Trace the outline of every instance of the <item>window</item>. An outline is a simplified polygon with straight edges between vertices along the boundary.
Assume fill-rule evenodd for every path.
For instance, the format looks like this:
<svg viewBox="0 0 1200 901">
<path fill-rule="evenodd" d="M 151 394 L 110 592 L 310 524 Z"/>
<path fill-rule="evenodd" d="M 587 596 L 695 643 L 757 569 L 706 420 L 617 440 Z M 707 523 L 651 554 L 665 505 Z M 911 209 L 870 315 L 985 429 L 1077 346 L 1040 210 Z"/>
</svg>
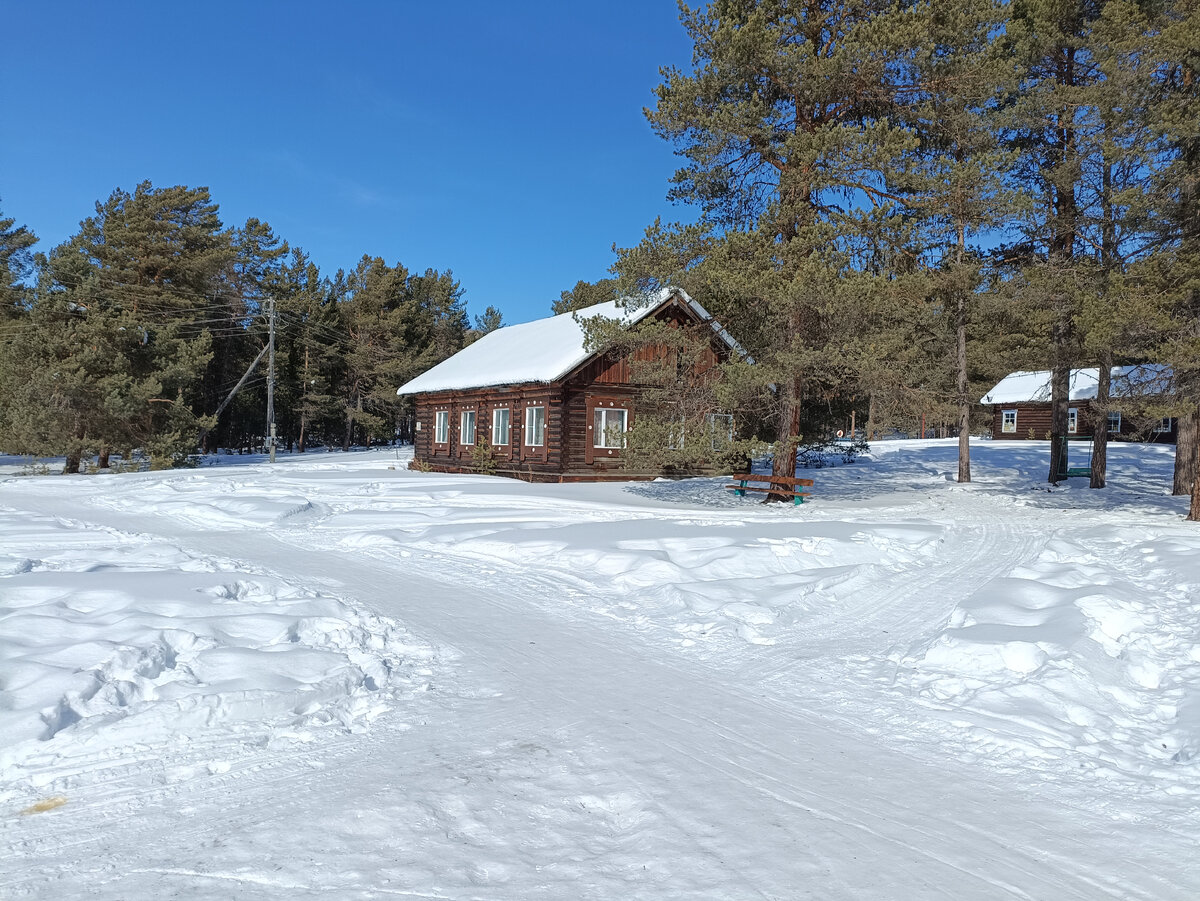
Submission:
<svg viewBox="0 0 1200 901">
<path fill-rule="evenodd" d="M 712 450 L 723 450 L 729 447 L 733 440 L 733 416 L 729 414 L 707 414 L 706 419 Z"/>
<path fill-rule="evenodd" d="M 1002 433 L 1015 433 L 1017 426 L 1017 410 L 1006 410 L 1002 411 Z"/>
<path fill-rule="evenodd" d="M 682 450 L 685 446 L 685 418 L 682 414 L 677 416 L 672 417 L 668 426 L 668 449 L 675 450 Z"/>
<path fill-rule="evenodd" d="M 1172 417 L 1165 417 L 1158 421 L 1153 429 L 1153 432 L 1160 434 L 1172 432 Z"/>
<path fill-rule="evenodd" d="M 473 445 L 475 441 L 476 415 L 474 410 L 462 411 L 460 418 L 460 444 L 465 445 Z"/>
<path fill-rule="evenodd" d="M 1069 408 L 1068 413 L 1068 419 L 1067 430 L 1068 434 L 1076 434 L 1078 431 L 1078 412 L 1077 408 Z"/>
<path fill-rule="evenodd" d="M 506 408 L 493 409 L 492 418 L 492 435 L 491 440 L 494 447 L 508 447 L 510 440 L 510 411 Z"/>
<path fill-rule="evenodd" d="M 1121 428 L 1121 413 L 1118 411 L 1110 411 L 1108 414 L 1108 432 L 1113 433 L 1119 433 Z"/>
<path fill-rule="evenodd" d="M 593 446 L 597 448 L 624 448 L 626 444 L 625 437 L 627 418 L 627 410 L 614 408 L 599 408 L 594 409 L 593 436 Z"/>
<path fill-rule="evenodd" d="M 545 446 L 545 406 L 535 406 L 526 408 L 525 419 L 525 435 L 524 442 L 526 446 L 535 447 Z"/>
<path fill-rule="evenodd" d="M 435 443 L 443 444 L 447 444 L 449 440 L 449 411 L 443 410 L 435 412 Z"/>
</svg>

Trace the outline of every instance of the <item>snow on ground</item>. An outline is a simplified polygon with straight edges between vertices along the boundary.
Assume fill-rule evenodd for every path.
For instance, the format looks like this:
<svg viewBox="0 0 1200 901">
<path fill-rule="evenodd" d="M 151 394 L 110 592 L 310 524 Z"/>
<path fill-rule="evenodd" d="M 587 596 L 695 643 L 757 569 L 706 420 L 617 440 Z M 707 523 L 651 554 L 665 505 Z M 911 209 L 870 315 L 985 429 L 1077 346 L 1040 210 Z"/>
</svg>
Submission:
<svg viewBox="0 0 1200 901">
<path fill-rule="evenodd" d="M 800 508 L 735 497 L 719 478 L 616 485 L 532 485 L 499 478 L 413 473 L 398 451 L 286 456 L 274 469 L 255 459 L 174 472 L 44 478 L 12 475 L 0 484 L 0 852 L 0 895 L 138 897 L 168 889 L 182 897 L 667 898 L 1195 898 L 1200 884 L 1190 853 L 1200 809 L 1200 529 L 1181 521 L 1187 499 L 1169 497 L 1172 447 L 1110 445 L 1110 489 L 1046 485 L 1044 442 L 976 442 L 973 484 L 954 484 L 955 442 L 892 441 L 855 465 L 814 471 L 815 496 Z M 20 817 L 39 802 L 62 807 Z"/>
<path fill-rule="evenodd" d="M 2 584 L 0 667 L 4 700 L 0 710 L 0 773 L 10 778 L 0 785 L 0 803 L 26 779 L 35 784 L 102 760 L 117 760 L 133 746 L 151 743 L 175 747 L 222 730 L 243 740 L 330 722 L 352 728 L 382 712 L 388 696 L 419 689 L 431 671 L 432 649 L 411 639 L 398 623 L 308 588 L 152 537 L 90 526 L 77 520 L 0 508 L 0 573 Z M 245 524 L 273 515 L 263 504 L 242 505 Z"/>
</svg>

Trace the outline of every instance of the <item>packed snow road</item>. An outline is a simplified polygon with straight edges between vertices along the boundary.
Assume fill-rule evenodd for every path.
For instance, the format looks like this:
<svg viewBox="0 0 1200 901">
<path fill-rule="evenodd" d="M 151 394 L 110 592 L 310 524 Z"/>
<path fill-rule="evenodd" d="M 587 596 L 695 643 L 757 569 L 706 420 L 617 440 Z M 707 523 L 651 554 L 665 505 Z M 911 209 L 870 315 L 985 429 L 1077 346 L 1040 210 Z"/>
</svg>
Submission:
<svg viewBox="0 0 1200 901">
<path fill-rule="evenodd" d="M 0 482 L 0 665 L 7 693 L 0 744 L 0 893 L 17 897 L 502 898 L 1190 899 L 1200 896 L 1200 869 L 1192 863 L 1200 785 L 1192 752 L 1200 747 L 1196 598 L 1200 540 L 1159 485 L 1170 461 L 1151 448 L 1117 448 L 1111 493 L 1041 490 L 1037 446 L 980 447 L 976 485 L 950 485 L 950 447 L 914 441 L 880 448 L 871 462 L 819 475 L 816 504 L 770 508 L 734 499 L 714 480 L 632 486 L 549 486 L 406 472 L 391 454 L 354 455 L 180 473 Z"/>
</svg>

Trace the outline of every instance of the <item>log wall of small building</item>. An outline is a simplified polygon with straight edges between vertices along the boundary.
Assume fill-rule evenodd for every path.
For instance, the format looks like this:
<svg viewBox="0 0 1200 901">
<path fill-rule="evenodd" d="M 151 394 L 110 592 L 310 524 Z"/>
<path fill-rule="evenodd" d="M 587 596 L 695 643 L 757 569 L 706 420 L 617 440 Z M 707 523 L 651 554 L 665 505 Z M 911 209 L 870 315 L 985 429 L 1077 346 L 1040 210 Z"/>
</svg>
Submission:
<svg viewBox="0 0 1200 901">
<path fill-rule="evenodd" d="M 1048 439 L 1051 431 L 1051 408 L 1049 404 L 1024 404 L 994 405 L 992 434 L 994 439 L 1006 439 L 1021 440 L 1034 439 L 1039 440 Z M 1015 432 L 1003 432 L 1003 410 L 1017 410 Z"/>
<path fill-rule="evenodd" d="M 418 395 L 415 401 L 417 420 L 420 424 L 414 443 L 414 461 L 440 471 L 476 471 L 471 445 L 465 445 L 460 441 L 461 413 L 472 408 L 476 414 L 476 436 L 492 437 L 492 411 L 498 407 L 509 408 L 509 442 L 504 448 L 494 447 L 496 472 L 533 479 L 556 478 L 562 469 L 561 436 L 561 390 L 544 385 L 530 385 L 440 392 Z M 530 403 L 546 407 L 544 445 L 534 448 L 524 444 L 525 410 Z M 435 447 L 436 414 L 440 408 L 449 413 L 448 445 Z"/>
<path fill-rule="evenodd" d="M 414 409 L 415 429 L 413 441 L 414 449 L 414 460 L 419 462 L 429 460 L 433 428 L 432 407 L 421 395 L 414 400 Z"/>
<path fill-rule="evenodd" d="M 993 406 L 992 438 L 999 440 L 1048 440 L 1051 430 L 1052 406 L 1049 402 L 1037 403 L 1028 402 Z M 1114 440 L 1149 440 L 1153 442 L 1172 443 L 1176 440 L 1177 421 L 1172 419 L 1170 432 L 1151 432 L 1148 437 L 1129 417 L 1123 416 L 1119 432 L 1109 434 Z M 1069 407 L 1078 410 L 1077 428 L 1070 437 L 1086 437 L 1092 435 L 1094 428 L 1087 401 L 1070 402 Z M 1017 413 L 1016 428 L 1014 432 L 1003 432 L 1003 411 L 1016 409 Z"/>
<path fill-rule="evenodd" d="M 573 474 L 590 473 L 601 475 L 608 473 L 619 473 L 624 471 L 624 464 L 618 451 L 588 462 L 588 448 L 592 437 L 589 431 L 588 410 L 589 398 L 600 396 L 624 402 L 629 412 L 631 426 L 636 416 L 636 390 L 627 386 L 609 385 L 605 388 L 604 383 L 588 383 L 584 381 L 572 381 L 564 391 L 563 420 L 566 427 L 566 437 L 564 443 L 564 472 Z"/>
</svg>

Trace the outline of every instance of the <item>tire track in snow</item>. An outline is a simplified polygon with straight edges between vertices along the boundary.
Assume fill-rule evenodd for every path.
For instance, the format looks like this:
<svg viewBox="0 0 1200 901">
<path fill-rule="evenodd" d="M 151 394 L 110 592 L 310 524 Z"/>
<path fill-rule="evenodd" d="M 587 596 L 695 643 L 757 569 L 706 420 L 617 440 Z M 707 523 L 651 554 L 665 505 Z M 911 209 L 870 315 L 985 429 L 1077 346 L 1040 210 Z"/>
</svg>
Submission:
<svg viewBox="0 0 1200 901">
<path fill-rule="evenodd" d="M 880 843 L 906 849 L 921 859 L 960 872 L 984 892 L 977 895 L 960 884 L 947 897 L 995 898 L 998 889 L 1009 897 L 1160 898 L 1160 888 L 1144 890 L 1132 882 L 1109 883 L 1107 876 L 1092 879 L 1080 871 L 1080 859 L 1056 854 L 1065 882 L 1031 892 L 1019 888 L 1020 882 L 1037 883 L 1052 877 L 1046 872 L 1045 858 L 1053 855 L 1038 845 L 1024 850 L 995 831 L 1008 825 L 1007 821 L 989 826 L 964 821 L 965 811 L 953 811 L 951 832 L 973 834 L 976 843 L 986 846 L 965 855 L 972 861 L 987 860 L 990 867 L 1015 868 L 1006 878 L 973 873 L 973 864 L 938 855 L 929 847 L 959 847 L 945 830 L 947 824 L 940 818 L 914 817 L 903 801 L 886 803 L 884 810 L 897 818 L 892 822 L 880 809 L 880 799 L 873 795 L 857 805 L 851 802 L 852 793 L 817 793 L 806 787 L 799 792 L 792 779 L 770 774 L 773 770 L 793 772 L 794 759 L 748 737 L 759 727 L 734 732 L 710 718 L 684 717 L 658 693 L 645 690 L 657 680 L 635 677 L 625 704 L 640 706 L 643 719 L 686 724 L 687 737 L 671 729 L 656 739 L 676 757 L 687 760 L 713 778 L 737 783 L 747 795 L 760 795 L 829 824 L 879 839 Z M 744 703 L 763 709 L 761 721 L 771 732 L 779 729 L 784 720 L 793 719 L 798 711 L 752 698 L 749 691 L 709 683 L 702 691 L 737 699 L 729 704 Z M 527 584 L 507 584 L 502 592 L 493 588 L 487 603 L 514 619 L 529 613 L 530 605 L 518 597 Z M 695 685 L 695 672 L 689 668 L 665 664 L 660 656 L 656 661 L 656 672 L 669 672 L 689 685 Z M 612 669 L 627 674 L 636 667 L 623 667 L 617 647 L 610 644 L 602 655 Z M 818 728 L 823 716 L 807 710 L 802 719 L 804 729 Z M 711 743 L 699 738 L 695 732 L 720 738 L 720 753 L 715 753 Z M 775 766 L 751 767 L 746 761 L 767 756 Z M 881 850 L 863 839 L 864 856 Z M 1160 882 L 1153 873 L 1138 874 L 1152 884 Z M 831 858 L 845 862 L 840 850 L 830 850 Z M 913 834 L 926 840 L 919 846 L 911 841 Z M 839 831 L 838 843 L 849 840 L 843 829 Z M 913 879 L 921 878 L 921 868 L 910 870 Z M 776 784 L 780 791 L 763 788 L 766 783 Z M 711 695 L 705 703 L 721 705 Z M 1015 855 L 1026 862 L 1018 864 L 1010 859 Z M 559 657 L 558 665 L 567 666 L 567 659 Z M 937 829 L 921 824 L 937 822 Z"/>
<path fill-rule="evenodd" d="M 943 539 L 934 555 L 903 564 L 883 574 L 878 566 L 856 577 L 854 586 L 839 586 L 839 606 L 833 615 L 804 625 L 802 650 L 819 649 L 820 657 L 798 657 L 792 647 L 767 647 L 760 652 L 740 651 L 742 671 L 754 681 L 791 694 L 803 694 L 806 681 L 822 692 L 861 682 L 894 683 L 899 662 L 922 640 L 939 632 L 957 605 L 988 582 L 1037 557 L 1046 543 L 1048 534 L 1025 519 L 1015 522 L 998 518 L 994 501 L 973 499 L 963 507 L 976 507 L 972 521 L 944 521 Z"/>
<path fill-rule="evenodd" d="M 792 897 L 801 885 L 835 898 L 1035 898 L 1191 898 L 1200 888 L 1195 875 L 1159 860 L 1123 861 L 1119 877 L 1111 870 L 1126 842 L 1105 819 L 1057 809 L 1001 780 L 938 761 L 912 761 L 848 736 L 822 709 L 762 702 L 734 671 L 725 680 L 651 644 L 630 644 L 614 630 L 596 630 L 597 618 L 566 610 L 554 617 L 522 595 L 552 583 L 498 582 L 485 591 L 465 580 L 412 578 L 412 560 L 358 559 L 348 572 L 346 555 L 320 549 L 320 535 L 310 535 L 310 545 L 260 541 L 251 549 L 242 536 L 173 532 L 185 547 L 236 558 L 252 552 L 255 566 L 320 585 L 340 580 L 340 591 L 464 651 L 469 685 L 501 691 L 509 702 L 472 711 L 449 700 L 448 712 L 477 731 L 472 740 L 481 750 L 560 733 L 572 748 L 593 742 L 577 763 L 580 769 L 623 773 L 672 828 L 645 836 L 655 853 L 675 852 L 739 896 Z M 352 773 L 293 776 L 269 767 L 240 783 L 235 813 L 263 805 L 260 814 L 287 848 L 286 824 L 305 807 L 299 798 L 280 800 L 266 777 L 276 773 L 296 794 L 356 789 Z M 389 763 L 410 764 L 438 742 L 436 734 L 407 733 L 411 746 L 371 760 L 373 774 L 387 774 Z M 455 891 L 457 897 L 534 897 L 527 882 L 475 892 Z M 528 790 L 544 801 L 552 796 L 556 784 L 532 773 Z M 536 826 L 505 819 L 517 843 Z M 620 883 L 600 880 L 611 898 L 619 895 Z M 212 820 L 185 834 L 211 836 Z M 416 594 L 397 595 L 397 586 L 408 578 Z M 1076 854 L 1044 850 L 1065 840 Z M 418 822 L 402 835 L 426 840 Z M 415 773 L 397 769 L 391 778 L 413 780 Z M 217 799 L 198 786 L 199 799 L 210 805 Z M 755 831 L 754 844 L 739 840 L 743 830 Z M 372 785 L 356 786 L 371 804 Z M 1012 823 L 1022 823 L 1023 834 L 1009 835 Z M 452 604 L 454 609 L 430 609 L 430 604 Z M 125 862 L 135 855 L 123 841 Z M 531 636 L 540 650 L 529 654 Z"/>
</svg>

